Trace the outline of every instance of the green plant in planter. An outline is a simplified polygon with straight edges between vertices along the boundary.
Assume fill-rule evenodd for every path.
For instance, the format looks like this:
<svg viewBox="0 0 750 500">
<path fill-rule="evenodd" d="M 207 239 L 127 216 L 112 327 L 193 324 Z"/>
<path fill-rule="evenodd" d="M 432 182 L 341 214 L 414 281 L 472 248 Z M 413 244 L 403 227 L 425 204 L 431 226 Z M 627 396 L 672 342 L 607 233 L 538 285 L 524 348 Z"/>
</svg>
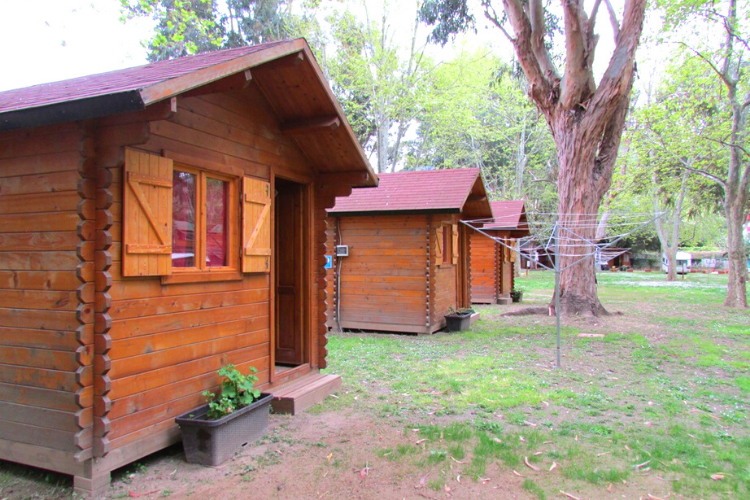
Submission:
<svg viewBox="0 0 750 500">
<path fill-rule="evenodd" d="M 217 371 L 219 376 L 223 377 L 221 388 L 221 393 L 218 397 L 213 393 L 209 391 L 204 391 L 203 395 L 207 400 L 209 407 L 206 418 L 214 420 L 225 416 L 236 410 L 251 404 L 260 397 L 261 393 L 259 389 L 254 388 L 254 383 L 258 381 L 258 377 L 253 374 L 258 372 L 255 367 L 250 367 L 250 373 L 244 376 L 233 364 L 228 364 Z"/>
<path fill-rule="evenodd" d="M 467 308 L 463 308 L 455 309 L 451 306 L 450 308 L 449 306 L 449 315 L 458 316 L 464 316 L 474 314 L 475 312 L 472 308 L 468 307 Z"/>
<path fill-rule="evenodd" d="M 515 302 L 519 302 L 523 296 L 524 290 L 522 287 L 514 286 L 510 293 L 511 299 Z"/>
</svg>

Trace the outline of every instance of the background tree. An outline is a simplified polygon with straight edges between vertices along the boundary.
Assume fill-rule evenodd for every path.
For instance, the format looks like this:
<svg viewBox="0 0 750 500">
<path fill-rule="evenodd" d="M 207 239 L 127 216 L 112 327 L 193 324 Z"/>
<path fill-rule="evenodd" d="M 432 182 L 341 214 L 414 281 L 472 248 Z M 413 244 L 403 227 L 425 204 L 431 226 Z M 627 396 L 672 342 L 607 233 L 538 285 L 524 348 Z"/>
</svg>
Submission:
<svg viewBox="0 0 750 500">
<path fill-rule="evenodd" d="M 518 78 L 511 66 L 501 60 L 487 48 L 463 51 L 439 65 L 430 74 L 428 83 L 416 102 L 420 110 L 417 120 L 416 137 L 409 142 L 406 169 L 476 167 L 481 169 L 492 199 L 525 199 L 529 204 L 529 209 L 549 211 L 555 209 L 557 202 L 554 180 L 556 163 L 554 145 L 547 127 L 539 118 L 537 109 L 525 96 L 523 88 L 524 80 Z"/>
<path fill-rule="evenodd" d="M 692 75 L 714 75 L 714 89 L 718 83 L 722 88 L 708 104 L 715 106 L 716 112 L 711 134 L 705 138 L 724 147 L 728 156 L 726 162 L 716 162 L 709 168 L 692 168 L 691 170 L 717 183 L 723 191 L 723 206 L 727 224 L 727 244 L 729 260 L 729 280 L 724 306 L 747 308 L 747 278 L 746 251 L 742 231 L 746 216 L 750 182 L 750 151 L 748 147 L 748 114 L 750 107 L 750 88 L 748 84 L 747 61 L 750 51 L 748 42 L 749 16 L 747 1 L 739 4 L 736 0 L 715 1 L 701 0 L 675 0 L 661 5 L 664 16 L 664 33 L 686 49 L 683 54 L 686 69 L 694 68 L 696 62 L 704 66 L 704 72 L 692 72 Z M 699 100 L 693 104 L 705 107 L 707 103 Z M 705 36 L 706 32 L 717 36 Z"/>
<path fill-rule="evenodd" d="M 616 18 L 609 0 L 605 0 L 616 35 L 616 44 L 608 66 L 597 86 L 592 66 L 598 39 L 594 29 L 601 1 L 595 0 L 590 14 L 585 11 L 582 0 L 562 1 L 562 17 L 565 41 L 564 69 L 558 72 L 550 47 L 549 13 L 541 0 L 502 0 L 503 13 L 498 13 L 492 0 L 482 0 L 483 15 L 512 42 L 519 62 L 529 83 L 529 94 L 545 117 L 557 147 L 560 225 L 575 227 L 582 219 L 598 212 L 603 197 L 610 186 L 629 103 L 629 97 L 633 82 L 635 55 L 642 29 L 646 0 L 626 0 L 621 24 Z M 607 314 L 597 296 L 594 265 L 590 257 L 562 272 L 560 284 L 562 314 Z M 423 20 L 436 26 L 432 36 L 445 44 L 452 34 L 472 26 L 474 19 L 465 0 L 427 0 L 422 10 Z M 580 258 L 586 250 L 577 244 L 560 257 L 560 266 L 566 267 Z M 575 228 L 584 238 L 594 239 L 596 229 L 587 226 Z"/>
<path fill-rule="evenodd" d="M 423 92 L 432 63 L 425 55 L 426 35 L 420 35 L 418 13 L 421 3 L 414 2 L 413 20 L 407 39 L 409 43 L 405 48 L 401 47 L 390 18 L 393 14 L 388 9 L 388 4 L 384 2 L 377 18 L 371 17 L 372 2 L 351 2 L 361 13 L 361 19 L 349 9 L 331 14 L 327 19 L 331 26 L 331 43 L 327 50 L 334 53 L 327 60 L 327 66 L 333 89 L 351 120 L 360 142 L 368 153 L 375 157 L 379 173 L 393 171 L 403 160 L 405 149 L 404 136 L 420 110 L 416 106 L 417 97 Z"/>
<path fill-rule="evenodd" d="M 291 1 L 269 0 L 227 0 L 222 4 L 226 9 L 220 12 L 218 0 L 120 0 L 123 20 L 135 17 L 150 17 L 156 21 L 154 36 L 145 44 L 149 51 L 148 58 L 151 62 L 185 56 L 208 51 L 260 43 L 298 36 L 309 19 L 308 15 L 293 15 L 291 9 Z"/>
</svg>

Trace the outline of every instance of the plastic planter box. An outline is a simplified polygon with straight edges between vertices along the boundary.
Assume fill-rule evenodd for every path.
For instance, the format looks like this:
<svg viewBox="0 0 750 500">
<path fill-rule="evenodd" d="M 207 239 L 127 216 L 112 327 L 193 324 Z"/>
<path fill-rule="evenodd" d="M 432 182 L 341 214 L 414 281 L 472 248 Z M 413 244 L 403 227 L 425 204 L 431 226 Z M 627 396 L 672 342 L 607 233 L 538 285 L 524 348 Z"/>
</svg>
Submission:
<svg viewBox="0 0 750 500">
<path fill-rule="evenodd" d="M 467 313 L 463 314 L 449 314 L 445 316 L 446 320 L 446 326 L 448 331 L 453 332 L 464 330 L 468 330 L 470 328 L 471 320 L 471 313 Z"/>
<path fill-rule="evenodd" d="M 273 395 L 263 393 L 257 401 L 217 420 L 209 420 L 205 418 L 208 410 L 208 404 L 181 415 L 175 419 L 181 429 L 183 445 L 187 462 L 211 466 L 219 465 L 229 459 L 243 446 L 258 439 L 263 436 L 268 425 L 269 408 Z"/>
</svg>

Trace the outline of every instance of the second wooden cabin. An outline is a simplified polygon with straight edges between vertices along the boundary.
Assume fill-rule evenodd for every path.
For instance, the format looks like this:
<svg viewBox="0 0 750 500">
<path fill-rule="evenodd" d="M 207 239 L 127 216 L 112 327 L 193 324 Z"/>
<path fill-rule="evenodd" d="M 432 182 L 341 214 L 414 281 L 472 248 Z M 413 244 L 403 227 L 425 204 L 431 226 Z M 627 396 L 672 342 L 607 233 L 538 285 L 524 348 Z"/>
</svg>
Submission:
<svg viewBox="0 0 750 500">
<path fill-rule="evenodd" d="M 530 235 L 523 200 L 511 200 L 490 202 L 493 215 L 492 222 L 487 222 L 482 228 L 483 232 L 471 231 L 470 236 L 471 258 L 471 293 L 472 303 L 483 304 L 505 304 L 511 302 L 510 293 L 514 286 L 514 274 L 513 267 L 518 255 L 509 247 L 515 247 L 515 239 Z M 495 238 L 502 240 L 504 244 L 499 243 Z"/>
<path fill-rule="evenodd" d="M 329 237 L 340 248 L 330 275 L 336 281 L 332 288 L 334 300 L 329 301 L 329 327 L 424 334 L 430 334 L 446 326 L 444 316 L 453 308 L 469 307 L 471 301 L 469 279 L 469 234 L 474 231 L 459 221 L 491 217 L 491 211 L 480 169 L 453 169 L 445 170 L 401 172 L 381 175 L 378 188 L 355 189 L 349 198 L 337 198 L 335 207 L 328 212 L 336 221 Z"/>
</svg>

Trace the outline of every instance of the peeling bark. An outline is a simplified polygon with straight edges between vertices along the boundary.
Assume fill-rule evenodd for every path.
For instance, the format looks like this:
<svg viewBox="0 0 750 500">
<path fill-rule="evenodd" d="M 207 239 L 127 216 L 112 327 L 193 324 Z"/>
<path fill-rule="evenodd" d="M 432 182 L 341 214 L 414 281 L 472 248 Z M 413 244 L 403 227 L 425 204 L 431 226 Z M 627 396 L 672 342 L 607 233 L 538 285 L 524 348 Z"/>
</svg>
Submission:
<svg viewBox="0 0 750 500">
<path fill-rule="evenodd" d="M 541 0 L 529 0 L 528 15 L 519 0 L 502 0 L 515 35 L 513 41 L 521 65 L 530 83 L 530 94 L 549 124 L 558 152 L 558 182 L 561 240 L 564 250 L 560 251 L 561 281 L 561 313 L 565 315 L 601 315 L 608 314 L 598 299 L 592 249 L 581 244 L 582 240 L 595 241 L 596 225 L 590 223 L 591 215 L 597 213 L 605 193 L 609 189 L 629 103 L 629 97 L 633 82 L 635 53 L 642 30 L 646 0 L 626 0 L 622 24 L 618 29 L 616 46 L 608 67 L 597 88 L 594 83 L 592 65 L 596 40 L 593 30 L 594 17 L 586 16 L 582 2 L 575 0 L 563 0 L 566 42 L 566 66 L 563 80 L 559 77 L 543 44 L 543 8 Z"/>
</svg>

